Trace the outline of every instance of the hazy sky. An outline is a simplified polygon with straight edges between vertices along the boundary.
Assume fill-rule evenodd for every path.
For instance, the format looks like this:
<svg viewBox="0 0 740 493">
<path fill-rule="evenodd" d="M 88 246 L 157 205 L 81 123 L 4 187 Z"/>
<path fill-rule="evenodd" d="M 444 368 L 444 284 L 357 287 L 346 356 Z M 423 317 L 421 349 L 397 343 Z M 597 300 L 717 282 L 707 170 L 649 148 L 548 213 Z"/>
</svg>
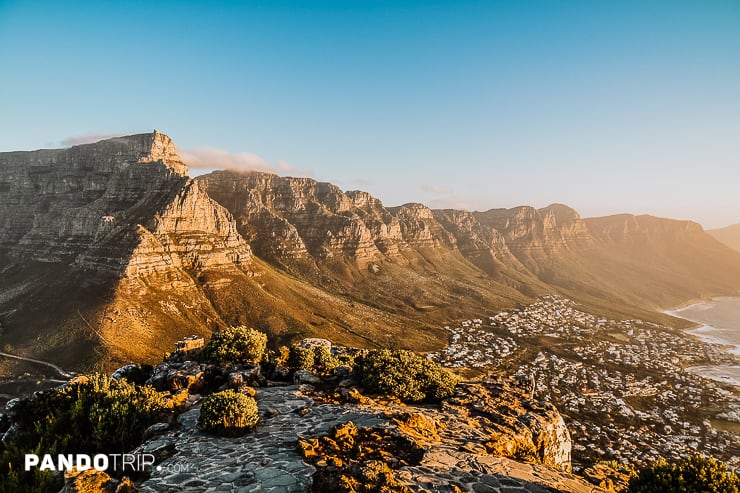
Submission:
<svg viewBox="0 0 740 493">
<path fill-rule="evenodd" d="M 709 228 L 740 222 L 740 1 L 453 1 L 367 1 L 160 2 L 0 1 L 0 150 L 26 150 L 84 142 L 99 136 L 146 132 L 156 128 L 170 135 L 194 165 L 249 166 L 331 181 L 343 188 L 368 190 L 389 206 L 417 200 L 433 207 L 480 209 L 561 202 L 573 206 L 584 216 L 629 212 L 696 220 Z"/>
</svg>

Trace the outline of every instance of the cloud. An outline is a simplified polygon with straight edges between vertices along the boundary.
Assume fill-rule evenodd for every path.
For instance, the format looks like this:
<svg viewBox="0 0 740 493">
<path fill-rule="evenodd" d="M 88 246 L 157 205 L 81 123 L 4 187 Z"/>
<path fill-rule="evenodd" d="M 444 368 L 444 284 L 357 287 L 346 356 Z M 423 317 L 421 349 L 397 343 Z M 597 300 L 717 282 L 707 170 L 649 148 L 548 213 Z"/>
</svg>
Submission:
<svg viewBox="0 0 740 493">
<path fill-rule="evenodd" d="M 287 174 L 312 177 L 314 173 L 312 170 L 295 168 L 286 161 L 282 160 L 278 161 L 277 165 L 273 165 L 257 154 L 249 152 L 231 152 L 223 149 L 210 147 L 199 147 L 192 149 L 177 148 L 177 152 L 190 169 L 225 169 L 239 172 L 256 171 L 279 174 L 283 175 Z"/>
<path fill-rule="evenodd" d="M 425 184 L 421 186 L 421 189 L 426 192 L 442 195 L 447 195 L 452 193 L 453 189 L 449 187 Z"/>
<path fill-rule="evenodd" d="M 66 147 L 70 147 L 76 145 L 87 144 L 96 142 L 125 135 L 120 133 L 93 133 L 91 134 L 86 134 L 75 136 L 68 137 L 62 140 L 61 144 Z"/>
<path fill-rule="evenodd" d="M 238 171 L 262 171 L 274 173 L 276 171 L 270 164 L 257 154 L 246 152 L 242 152 L 232 153 L 222 149 L 210 147 L 198 147 L 191 150 L 177 148 L 178 153 L 184 162 L 191 168 L 209 168 L 226 169 Z"/>
</svg>

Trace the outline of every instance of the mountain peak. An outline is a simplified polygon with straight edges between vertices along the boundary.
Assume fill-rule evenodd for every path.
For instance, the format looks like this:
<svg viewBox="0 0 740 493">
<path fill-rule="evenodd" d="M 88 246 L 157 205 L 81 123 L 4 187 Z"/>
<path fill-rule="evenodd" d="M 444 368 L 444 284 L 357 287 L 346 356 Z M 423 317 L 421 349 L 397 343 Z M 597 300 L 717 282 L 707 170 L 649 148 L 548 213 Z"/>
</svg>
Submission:
<svg viewBox="0 0 740 493">
<path fill-rule="evenodd" d="M 538 210 L 541 215 L 552 214 L 558 224 L 574 221 L 580 219 L 580 216 L 577 211 L 568 205 L 558 203 L 554 203 Z"/>
<path fill-rule="evenodd" d="M 132 156 L 128 159 L 134 160 L 139 163 L 146 163 L 161 162 L 176 173 L 185 176 L 189 173 L 187 166 L 178 154 L 175 144 L 169 136 L 155 129 L 153 132 L 111 138 L 94 143 L 75 147 L 92 146 L 101 148 L 105 151 Z"/>
</svg>

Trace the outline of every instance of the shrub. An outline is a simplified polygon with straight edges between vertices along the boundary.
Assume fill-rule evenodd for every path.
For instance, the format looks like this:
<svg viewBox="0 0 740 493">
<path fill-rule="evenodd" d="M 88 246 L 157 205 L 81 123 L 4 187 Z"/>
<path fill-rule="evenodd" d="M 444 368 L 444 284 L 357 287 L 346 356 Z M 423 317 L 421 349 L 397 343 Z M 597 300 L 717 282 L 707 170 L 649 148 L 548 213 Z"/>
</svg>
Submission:
<svg viewBox="0 0 740 493">
<path fill-rule="evenodd" d="M 405 402 L 436 401 L 451 396 L 458 381 L 457 377 L 431 360 L 422 357 L 413 352 L 405 350 L 374 350 L 355 359 L 355 370 L 362 385 L 371 392 L 381 393 L 395 396 Z"/>
<path fill-rule="evenodd" d="M 331 350 L 323 346 L 316 346 L 312 348 L 305 348 L 301 346 L 293 345 L 289 350 L 287 358 L 287 366 L 293 369 L 312 370 L 323 375 L 329 375 L 339 366 L 344 364 L 342 360 L 332 354 Z"/>
<path fill-rule="evenodd" d="M 151 387 L 135 385 L 124 379 L 118 380 L 99 374 L 87 377 L 82 377 L 60 389 L 51 389 L 22 400 L 14 411 L 13 421 L 21 431 L 17 437 L 1 444 L 0 477 L 7 478 L 0 490 L 4 491 L 5 485 L 16 481 L 24 487 L 15 491 L 45 491 L 47 482 L 55 481 L 42 471 L 33 470 L 28 472 L 23 471 L 23 454 L 38 450 L 52 455 L 69 453 L 106 454 L 128 452 L 140 443 L 145 429 L 173 411 L 166 399 Z"/>
<path fill-rule="evenodd" d="M 291 346 L 287 364 L 290 368 L 299 369 L 312 369 L 315 362 L 315 354 L 313 350 L 299 346 Z"/>
<path fill-rule="evenodd" d="M 671 464 L 661 460 L 639 471 L 637 476 L 630 480 L 626 491 L 633 493 L 706 493 L 740 493 L 740 477 L 734 472 L 729 471 L 727 465 L 712 458 L 707 458 L 697 455 L 690 457 Z"/>
<path fill-rule="evenodd" d="M 267 337 L 263 332 L 243 326 L 231 327 L 214 333 L 203 351 L 203 356 L 206 361 L 210 361 L 220 364 L 238 363 L 247 362 L 258 362 L 262 361 L 266 353 Z"/>
<path fill-rule="evenodd" d="M 219 435 L 228 436 L 234 436 L 241 435 L 255 426 L 259 419 L 258 409 L 256 401 L 252 398 L 232 390 L 226 390 L 208 396 L 203 400 L 198 421 L 198 426 L 205 431 Z"/>
<path fill-rule="evenodd" d="M 290 356 L 290 349 L 285 346 L 280 346 L 276 355 L 275 354 L 274 363 L 282 365 L 286 365 L 288 363 Z"/>
<path fill-rule="evenodd" d="M 319 373 L 326 375 L 331 374 L 335 368 L 337 368 L 341 363 L 331 352 L 327 347 L 321 346 L 313 347 L 314 359 L 314 366 Z"/>
<path fill-rule="evenodd" d="M 102 374 L 95 374 L 80 379 L 61 388 L 43 392 L 19 402 L 15 420 L 30 439 L 43 439 L 48 445 L 55 442 L 67 449 L 111 452 L 125 452 L 138 445 L 145 429 L 172 411 L 165 398 L 151 387 L 135 385 L 124 379 L 116 380 Z"/>
</svg>

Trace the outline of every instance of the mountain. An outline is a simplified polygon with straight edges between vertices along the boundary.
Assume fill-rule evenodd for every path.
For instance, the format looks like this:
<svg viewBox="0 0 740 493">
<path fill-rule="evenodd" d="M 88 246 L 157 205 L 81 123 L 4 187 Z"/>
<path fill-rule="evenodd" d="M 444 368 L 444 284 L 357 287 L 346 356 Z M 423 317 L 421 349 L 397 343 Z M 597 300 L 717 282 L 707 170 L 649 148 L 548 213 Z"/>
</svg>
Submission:
<svg viewBox="0 0 740 493">
<path fill-rule="evenodd" d="M 735 224 L 724 228 L 706 231 L 712 236 L 724 244 L 737 251 L 740 251 L 740 224 Z"/>
<path fill-rule="evenodd" d="M 208 197 L 196 182 L 187 177 L 187 166 L 177 157 L 172 140 L 157 132 L 62 149 L 0 154 L 0 253 L 2 275 L 0 305 L 3 348 L 44 357 L 75 368 L 88 360 L 161 357 L 161 345 L 191 332 L 205 333 L 217 327 L 220 319 L 212 300 L 219 297 L 223 285 L 211 280 L 212 274 L 248 279 L 252 260 L 251 249 L 237 232 L 228 212 Z"/>
<path fill-rule="evenodd" d="M 5 352 L 51 361 L 72 369 L 119 365 L 131 361 L 154 361 L 186 334 L 206 335 L 225 325 L 248 324 L 267 332 L 280 342 L 318 335 L 342 344 L 367 347 L 400 346 L 428 352 L 445 344 L 448 334 L 440 327 L 452 321 L 527 303 L 543 293 L 562 293 L 605 315 L 665 320 L 656 310 L 704 296 L 736 293 L 740 287 L 740 254 L 719 243 L 692 222 L 626 215 L 583 220 L 572 208 L 557 204 L 541 209 L 523 207 L 476 212 L 431 209 L 418 203 L 389 208 L 364 191 L 343 191 L 330 183 L 258 173 L 217 172 L 191 179 L 170 138 L 157 131 L 63 149 L 0 153 L 0 345 Z"/>
</svg>

